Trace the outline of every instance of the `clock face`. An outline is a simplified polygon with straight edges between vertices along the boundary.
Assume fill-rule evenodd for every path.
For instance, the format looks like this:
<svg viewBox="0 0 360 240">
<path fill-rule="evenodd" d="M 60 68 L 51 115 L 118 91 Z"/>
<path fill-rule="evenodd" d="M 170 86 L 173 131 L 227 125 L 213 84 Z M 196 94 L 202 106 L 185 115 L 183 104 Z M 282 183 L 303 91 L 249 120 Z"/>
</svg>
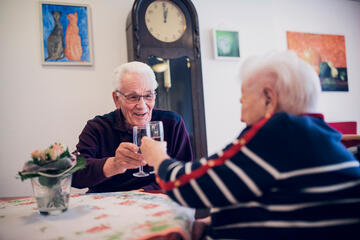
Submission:
<svg viewBox="0 0 360 240">
<path fill-rule="evenodd" d="M 186 29 L 186 20 L 184 15 L 180 8 L 175 4 L 169 1 L 165 0 L 158 0 L 151 3 L 146 10 L 145 16 L 145 20 L 146 26 L 152 36 L 161 41 L 166 42 L 173 42 L 179 39 L 184 33 Z"/>
</svg>

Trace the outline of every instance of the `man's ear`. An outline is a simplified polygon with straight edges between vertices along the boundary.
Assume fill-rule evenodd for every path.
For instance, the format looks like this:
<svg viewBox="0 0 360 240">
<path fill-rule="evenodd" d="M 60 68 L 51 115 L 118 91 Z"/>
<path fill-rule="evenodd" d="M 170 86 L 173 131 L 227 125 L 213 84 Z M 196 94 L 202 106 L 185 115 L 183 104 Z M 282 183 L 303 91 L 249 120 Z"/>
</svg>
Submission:
<svg viewBox="0 0 360 240">
<path fill-rule="evenodd" d="M 274 90 L 274 89 L 270 87 L 266 87 L 263 89 L 263 93 L 265 97 L 265 103 L 266 107 L 269 111 L 270 112 L 275 112 L 276 109 L 278 104 L 278 98 L 277 94 Z"/>
<path fill-rule="evenodd" d="M 115 105 L 117 109 L 120 109 L 119 98 L 118 100 L 119 97 L 117 93 L 115 92 L 117 91 L 113 91 L 112 94 L 113 100 Z"/>
</svg>

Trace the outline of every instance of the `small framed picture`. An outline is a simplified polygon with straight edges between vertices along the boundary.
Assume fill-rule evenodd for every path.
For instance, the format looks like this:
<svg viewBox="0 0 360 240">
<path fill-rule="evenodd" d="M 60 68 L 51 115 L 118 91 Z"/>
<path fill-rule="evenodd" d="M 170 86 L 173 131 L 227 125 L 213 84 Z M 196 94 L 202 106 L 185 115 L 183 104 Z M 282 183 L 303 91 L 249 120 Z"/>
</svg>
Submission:
<svg viewBox="0 0 360 240">
<path fill-rule="evenodd" d="M 92 65 L 93 61 L 90 20 L 90 7 L 86 4 L 73 4 L 41 1 L 40 3 L 41 47 L 42 65 Z"/>
<path fill-rule="evenodd" d="M 239 38 L 239 34 L 238 31 L 226 30 L 218 29 L 214 29 L 213 31 L 214 43 L 214 51 L 215 59 L 233 59 L 235 60 L 240 58 Z"/>
</svg>

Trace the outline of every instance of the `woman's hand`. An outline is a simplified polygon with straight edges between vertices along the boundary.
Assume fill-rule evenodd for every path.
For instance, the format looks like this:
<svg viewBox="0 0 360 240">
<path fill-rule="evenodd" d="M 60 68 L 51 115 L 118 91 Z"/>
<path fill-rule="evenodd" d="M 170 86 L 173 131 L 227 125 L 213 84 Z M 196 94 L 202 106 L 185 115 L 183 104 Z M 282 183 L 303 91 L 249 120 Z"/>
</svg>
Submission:
<svg viewBox="0 0 360 240">
<path fill-rule="evenodd" d="M 145 160 L 149 165 L 154 167 L 155 171 L 156 174 L 158 169 L 158 168 L 162 161 L 166 159 L 171 158 L 167 155 L 166 150 L 166 144 L 168 143 L 164 142 L 154 141 L 154 140 L 148 137 L 143 137 L 141 141 L 141 144 L 140 149 L 143 156 Z"/>
<path fill-rule="evenodd" d="M 204 236 L 205 232 L 204 232 L 206 228 L 207 227 L 211 225 L 211 218 L 209 215 L 208 217 L 200 219 L 195 220 L 193 224 L 192 230 L 192 234 L 191 239 L 194 240 L 199 240 L 204 239 Z"/>
</svg>

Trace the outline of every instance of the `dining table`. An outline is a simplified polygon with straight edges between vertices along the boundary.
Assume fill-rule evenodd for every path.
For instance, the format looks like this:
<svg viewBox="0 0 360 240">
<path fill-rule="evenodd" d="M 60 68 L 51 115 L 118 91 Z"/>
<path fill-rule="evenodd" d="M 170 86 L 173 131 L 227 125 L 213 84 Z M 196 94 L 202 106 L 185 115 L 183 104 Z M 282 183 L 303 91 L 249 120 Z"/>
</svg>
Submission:
<svg viewBox="0 0 360 240">
<path fill-rule="evenodd" d="M 193 209 L 181 206 L 164 194 L 156 192 L 132 191 L 126 191 L 124 192 L 71 194 L 67 211 L 57 215 L 50 215 L 46 216 L 39 214 L 37 207 L 36 200 L 32 197 L 21 197 L 9 199 L 0 199 L 0 239 L 9 240 L 34 239 L 38 240 L 45 239 L 63 240 L 72 239 L 80 240 L 83 239 L 96 239 L 117 240 L 134 239 L 145 240 L 150 239 L 155 240 L 159 239 L 163 240 L 170 239 L 182 239 L 186 240 L 191 239 L 191 232 L 195 210 Z"/>
</svg>

